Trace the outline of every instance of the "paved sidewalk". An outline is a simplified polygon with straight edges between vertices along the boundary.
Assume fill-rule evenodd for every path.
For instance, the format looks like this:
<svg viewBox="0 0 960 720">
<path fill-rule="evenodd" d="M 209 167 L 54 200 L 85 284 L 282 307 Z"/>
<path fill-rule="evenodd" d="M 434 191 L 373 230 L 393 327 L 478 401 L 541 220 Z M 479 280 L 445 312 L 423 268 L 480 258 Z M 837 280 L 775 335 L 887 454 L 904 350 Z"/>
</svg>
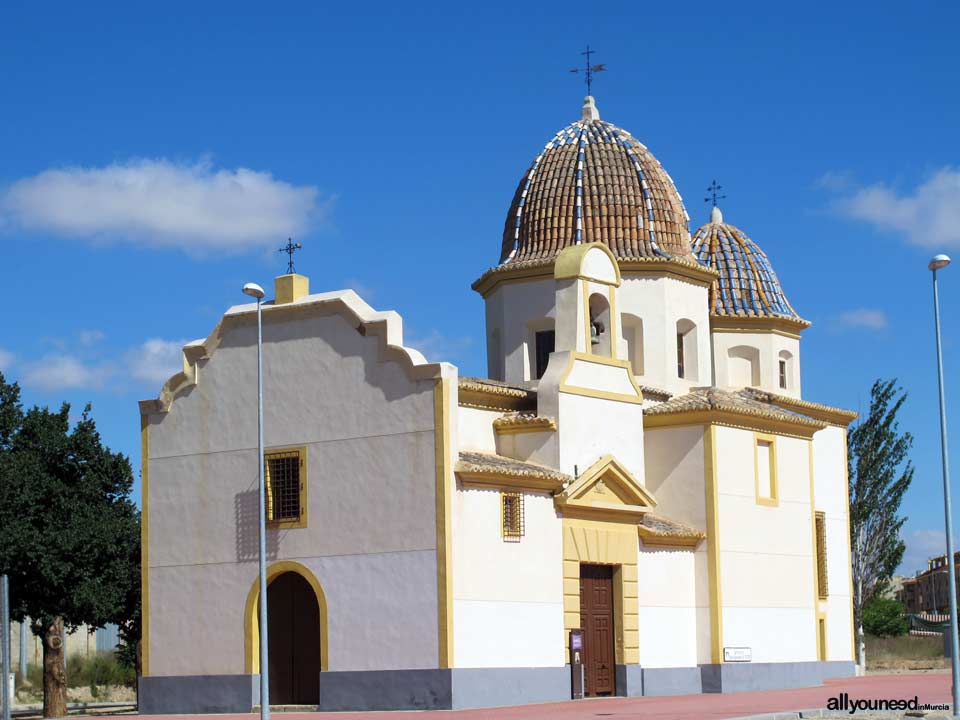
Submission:
<svg viewBox="0 0 960 720">
<path fill-rule="evenodd" d="M 950 674 L 944 673 L 877 675 L 828 681 L 824 687 L 717 695 L 693 695 L 668 697 L 616 698 L 592 699 L 582 701 L 478 710 L 374 713 L 274 713 L 285 720 L 395 720 L 413 717 L 425 720 L 531 720 L 537 718 L 547 718 L 559 720 L 593 720 L 604 717 L 622 720 L 724 720 L 784 711 L 825 708 L 829 699 L 845 691 L 853 698 L 911 699 L 916 695 L 921 703 L 941 704 L 950 702 Z M 217 720 L 251 720 L 256 715 L 219 715 Z M 162 720 L 163 716 L 142 716 L 147 720 Z"/>
</svg>

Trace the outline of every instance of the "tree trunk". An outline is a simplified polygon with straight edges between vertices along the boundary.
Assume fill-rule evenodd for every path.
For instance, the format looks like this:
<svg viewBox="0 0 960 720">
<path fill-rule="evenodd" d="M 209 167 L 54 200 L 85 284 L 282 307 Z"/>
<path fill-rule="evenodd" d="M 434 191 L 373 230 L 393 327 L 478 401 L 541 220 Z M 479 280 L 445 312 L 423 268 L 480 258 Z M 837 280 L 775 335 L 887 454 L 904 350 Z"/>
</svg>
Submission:
<svg viewBox="0 0 960 720">
<path fill-rule="evenodd" d="M 63 630 L 64 628 L 62 617 L 57 617 L 43 630 L 43 718 L 58 718 L 67 716 L 67 695 Z"/>
</svg>

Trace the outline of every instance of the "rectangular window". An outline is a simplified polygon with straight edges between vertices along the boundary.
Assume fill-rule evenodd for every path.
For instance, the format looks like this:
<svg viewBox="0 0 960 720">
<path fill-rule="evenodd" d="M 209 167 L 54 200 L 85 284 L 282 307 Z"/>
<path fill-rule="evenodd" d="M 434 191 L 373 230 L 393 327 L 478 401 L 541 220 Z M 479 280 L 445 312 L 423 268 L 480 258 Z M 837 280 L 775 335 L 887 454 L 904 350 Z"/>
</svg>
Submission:
<svg viewBox="0 0 960 720">
<path fill-rule="evenodd" d="M 550 353 L 554 352 L 555 344 L 555 330 L 544 330 L 535 333 L 535 361 L 536 379 L 541 379 L 548 365 Z"/>
<path fill-rule="evenodd" d="M 677 370 L 679 378 L 685 378 L 684 345 L 684 335 L 678 332 L 676 337 L 677 343 Z"/>
<path fill-rule="evenodd" d="M 824 512 L 816 512 L 815 517 L 816 547 L 816 551 L 817 555 L 816 559 L 818 590 L 818 597 L 825 600 L 828 596 L 827 560 L 825 516 Z"/>
<path fill-rule="evenodd" d="M 523 495 L 519 493 L 512 493 L 502 492 L 501 497 L 502 535 L 505 541 L 519 542 L 524 534 L 524 510 Z"/>
<path fill-rule="evenodd" d="M 280 451 L 266 452 L 264 456 L 264 467 L 266 486 L 266 503 L 267 521 L 273 525 L 285 527 L 296 527 L 305 525 L 305 505 L 303 477 L 303 471 L 305 463 L 305 449 L 294 449 Z"/>
<path fill-rule="evenodd" d="M 787 364 L 786 360 L 781 359 L 779 362 L 779 386 L 782 390 L 787 388 Z"/>
<path fill-rule="evenodd" d="M 775 449 L 774 440 L 771 436 L 761 436 L 756 436 L 755 461 L 756 483 L 756 497 L 758 504 L 769 505 L 778 505 Z"/>
</svg>

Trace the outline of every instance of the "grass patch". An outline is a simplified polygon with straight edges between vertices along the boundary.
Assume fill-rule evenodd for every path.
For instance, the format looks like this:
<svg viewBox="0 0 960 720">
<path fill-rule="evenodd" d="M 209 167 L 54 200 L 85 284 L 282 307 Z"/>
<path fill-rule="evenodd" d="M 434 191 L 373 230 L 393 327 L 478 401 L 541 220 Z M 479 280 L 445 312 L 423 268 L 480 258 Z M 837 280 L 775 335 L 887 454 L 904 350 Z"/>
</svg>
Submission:
<svg viewBox="0 0 960 720">
<path fill-rule="evenodd" d="M 947 662 L 943 655 L 943 640 L 941 635 L 927 637 L 921 636 L 877 637 L 866 634 L 865 641 L 867 668 L 873 670 L 920 670 L 947 667 Z"/>
</svg>

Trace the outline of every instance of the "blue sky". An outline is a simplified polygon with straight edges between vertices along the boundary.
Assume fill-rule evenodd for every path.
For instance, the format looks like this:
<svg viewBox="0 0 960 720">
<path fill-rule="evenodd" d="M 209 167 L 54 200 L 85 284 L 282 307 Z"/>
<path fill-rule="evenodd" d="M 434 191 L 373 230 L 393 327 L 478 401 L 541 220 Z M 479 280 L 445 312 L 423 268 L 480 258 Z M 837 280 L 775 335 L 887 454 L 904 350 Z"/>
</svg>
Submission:
<svg viewBox="0 0 960 720">
<path fill-rule="evenodd" d="M 928 256 L 938 251 L 960 253 L 960 163 L 956 133 L 959 6 L 951 3 L 824 3 L 774 7 L 768 3 L 336 3 L 136 3 L 12 3 L 0 8 L 0 278 L 6 291 L 0 340 L 0 369 L 22 384 L 27 403 L 91 402 L 105 441 L 139 461 L 137 400 L 153 396 L 176 363 L 181 342 L 206 336 L 247 280 L 269 285 L 285 265 L 276 250 L 290 235 L 305 245 L 296 262 L 316 291 L 353 286 L 375 307 L 401 312 L 409 341 L 433 359 L 453 361 L 464 374 L 484 374 L 481 300 L 468 285 L 498 259 L 503 222 L 514 188 L 529 162 L 557 130 L 578 116 L 584 88 L 569 71 L 588 41 L 608 68 L 593 86 L 602 117 L 632 131 L 668 169 L 686 200 L 694 228 L 708 219 L 704 190 L 714 176 L 725 186 L 724 219 L 742 228 L 768 252 L 794 307 L 815 325 L 804 334 L 801 357 L 805 398 L 865 409 L 873 378 L 897 376 L 910 394 L 902 425 L 915 435 L 916 478 L 904 504 L 909 573 L 944 545 Z M 948 406 L 960 448 L 960 344 L 957 329 L 960 265 L 942 272 Z"/>
</svg>

